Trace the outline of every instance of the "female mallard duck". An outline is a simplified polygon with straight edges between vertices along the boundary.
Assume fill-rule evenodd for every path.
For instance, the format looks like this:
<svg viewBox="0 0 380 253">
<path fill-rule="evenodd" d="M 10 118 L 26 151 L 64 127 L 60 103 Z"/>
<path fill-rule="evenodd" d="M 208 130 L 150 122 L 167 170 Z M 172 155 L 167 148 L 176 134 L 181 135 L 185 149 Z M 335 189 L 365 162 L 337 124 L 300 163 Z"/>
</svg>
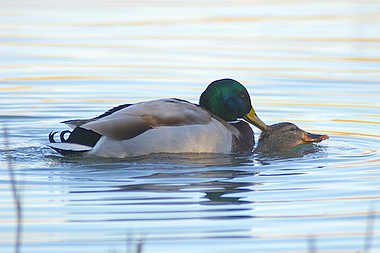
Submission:
<svg viewBox="0 0 380 253">
<path fill-rule="evenodd" d="M 324 140 L 330 138 L 326 135 L 311 134 L 305 131 L 296 126 L 295 124 L 287 122 L 270 125 L 264 130 L 262 132 L 257 146 L 253 153 L 274 152 L 278 152 L 293 148 L 298 145 L 303 143 L 320 142 Z"/>
<path fill-rule="evenodd" d="M 70 120 L 62 122 L 69 125 L 74 131 L 63 131 L 60 135 L 61 142 L 55 142 L 54 136 L 57 132 L 49 134 L 50 147 L 62 154 L 83 153 L 103 157 L 110 157 L 119 158 L 144 155 L 155 153 L 226 153 L 251 152 L 254 145 L 254 137 L 252 129 L 244 120 L 263 130 L 268 126 L 259 119 L 252 107 L 250 97 L 245 87 L 235 80 L 229 79 L 223 79 L 212 82 L 201 95 L 198 105 L 179 99 L 163 99 L 133 104 L 127 104 L 116 107 L 95 118 L 84 120 Z M 66 133 L 70 133 L 69 137 L 65 139 Z"/>
</svg>

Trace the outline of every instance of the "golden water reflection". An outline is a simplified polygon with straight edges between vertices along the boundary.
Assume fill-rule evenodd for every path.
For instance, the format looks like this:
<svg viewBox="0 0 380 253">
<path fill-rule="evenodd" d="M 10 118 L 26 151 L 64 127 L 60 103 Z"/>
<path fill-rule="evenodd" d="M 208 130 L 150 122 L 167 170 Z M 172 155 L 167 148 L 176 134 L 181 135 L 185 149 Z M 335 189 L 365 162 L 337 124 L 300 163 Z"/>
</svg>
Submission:
<svg viewBox="0 0 380 253">
<path fill-rule="evenodd" d="M 362 248 L 369 204 L 379 201 L 378 187 L 380 159 L 379 155 L 380 61 L 380 2 L 367 0 L 363 1 L 228 1 L 141 1 L 38 1 L 15 0 L 3 2 L 0 12 L 0 120 L 7 122 L 10 127 L 14 165 L 23 184 L 24 221 L 26 225 L 22 237 L 23 248 L 37 252 L 45 252 L 47 247 L 56 252 L 80 251 L 125 252 L 126 233 L 145 234 L 144 252 L 266 252 L 271 251 L 306 252 L 308 239 L 314 235 L 319 252 L 337 252 L 358 251 Z M 226 77 L 235 78 L 246 86 L 251 96 L 253 105 L 260 118 L 269 124 L 281 121 L 290 121 L 311 132 L 328 134 L 331 138 L 312 147 L 312 151 L 284 157 L 176 156 L 155 156 L 130 160 L 103 160 L 76 158 L 62 158 L 44 146 L 49 132 L 63 127 L 59 122 L 70 119 L 94 117 L 119 104 L 169 97 L 184 98 L 196 103 L 202 91 L 211 81 Z M 11 253 L 14 240 L 14 213 L 6 171 L 2 171 L 0 224 L 0 241 Z M 373 236 L 373 252 L 378 251 L 379 232 L 375 226 Z M 6 162 L 2 158 L 0 146 L 0 165 L 5 168 Z"/>
</svg>

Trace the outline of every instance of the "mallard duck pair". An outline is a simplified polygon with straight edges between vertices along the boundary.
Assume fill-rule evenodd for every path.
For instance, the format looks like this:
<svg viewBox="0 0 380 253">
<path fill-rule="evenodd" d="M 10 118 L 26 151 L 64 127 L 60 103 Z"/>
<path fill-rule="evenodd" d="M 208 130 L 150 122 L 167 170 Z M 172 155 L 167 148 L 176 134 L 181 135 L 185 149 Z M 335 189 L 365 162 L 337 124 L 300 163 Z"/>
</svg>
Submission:
<svg viewBox="0 0 380 253">
<path fill-rule="evenodd" d="M 198 105 L 179 99 L 162 99 L 134 104 L 125 104 L 114 108 L 97 117 L 84 120 L 70 120 L 62 122 L 68 124 L 73 130 L 60 132 L 60 142 L 56 142 L 54 137 L 57 132 L 49 134 L 50 147 L 64 155 L 76 153 L 83 153 L 103 157 L 119 158 L 146 155 L 154 153 L 233 153 L 252 152 L 255 143 L 253 131 L 248 123 L 252 124 L 263 131 L 257 147 L 254 152 L 276 152 L 291 148 L 301 143 L 310 142 L 319 142 L 329 137 L 325 135 L 312 135 L 300 129 L 292 123 L 283 123 L 267 126 L 256 114 L 251 104 L 250 97 L 245 87 L 237 81 L 230 79 L 221 79 L 211 83 L 202 94 Z"/>
</svg>

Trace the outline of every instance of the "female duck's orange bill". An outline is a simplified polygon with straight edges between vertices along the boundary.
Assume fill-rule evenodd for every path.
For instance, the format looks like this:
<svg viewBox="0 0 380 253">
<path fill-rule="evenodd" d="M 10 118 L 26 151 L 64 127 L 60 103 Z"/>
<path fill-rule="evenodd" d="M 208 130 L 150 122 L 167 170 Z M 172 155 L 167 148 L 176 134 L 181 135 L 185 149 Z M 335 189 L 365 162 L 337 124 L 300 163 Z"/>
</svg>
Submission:
<svg viewBox="0 0 380 253">
<path fill-rule="evenodd" d="M 302 143 L 319 142 L 323 141 L 324 140 L 329 139 L 329 137 L 328 135 L 324 135 L 314 134 L 304 131 L 303 132 L 302 139 Z"/>
</svg>

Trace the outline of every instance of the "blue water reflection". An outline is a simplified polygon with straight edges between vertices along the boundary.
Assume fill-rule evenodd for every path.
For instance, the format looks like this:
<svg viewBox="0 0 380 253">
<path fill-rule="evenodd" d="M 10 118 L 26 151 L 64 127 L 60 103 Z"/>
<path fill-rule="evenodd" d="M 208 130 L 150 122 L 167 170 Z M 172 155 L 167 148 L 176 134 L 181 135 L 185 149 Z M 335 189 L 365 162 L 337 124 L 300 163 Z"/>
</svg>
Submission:
<svg viewBox="0 0 380 253">
<path fill-rule="evenodd" d="M 135 2 L 131 1 L 16 1 L 4 2 L 0 16 L 0 120 L 8 128 L 13 167 L 21 190 L 23 221 L 21 252 L 125 252 L 127 247 L 133 253 L 142 239 L 142 252 L 305 252 L 314 250 L 318 252 L 376 252 L 380 248 L 378 227 L 380 155 L 379 112 L 380 107 L 379 70 L 380 48 L 378 34 L 380 5 L 376 2 L 286 1 L 282 2 L 196 1 Z M 62 157 L 45 146 L 49 131 L 65 130 L 62 120 L 94 117 L 117 105 L 161 98 L 176 97 L 197 103 L 200 94 L 211 81 L 225 77 L 238 79 L 249 91 L 256 113 L 268 124 L 289 121 L 308 131 L 328 134 L 331 138 L 317 145 L 304 145 L 280 154 L 252 155 L 189 154 L 177 155 L 160 154 L 130 159 L 113 159 Z M 8 178 L 8 170 L 0 170 L 0 252 L 14 252 L 16 225 L 15 210 Z M 0 166 L 8 167 L 4 152 L 4 137 L 0 136 Z M 256 140 L 261 133 L 255 129 Z"/>
</svg>

